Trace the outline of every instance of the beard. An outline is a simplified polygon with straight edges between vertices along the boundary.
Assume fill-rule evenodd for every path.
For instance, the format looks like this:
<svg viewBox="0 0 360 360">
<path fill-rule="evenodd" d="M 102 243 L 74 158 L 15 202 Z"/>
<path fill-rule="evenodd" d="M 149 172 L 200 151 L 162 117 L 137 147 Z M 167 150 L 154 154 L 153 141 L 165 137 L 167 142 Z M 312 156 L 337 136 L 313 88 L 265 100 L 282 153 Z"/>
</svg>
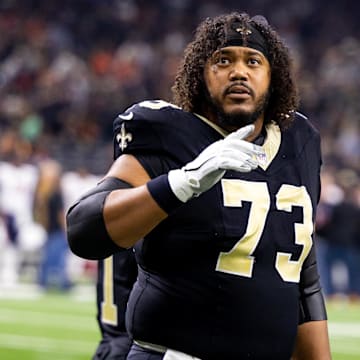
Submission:
<svg viewBox="0 0 360 360">
<path fill-rule="evenodd" d="M 225 113 L 222 105 L 217 101 L 210 97 L 208 93 L 208 103 L 210 106 L 210 111 L 214 113 L 217 120 L 218 125 L 224 128 L 230 127 L 234 127 L 239 128 L 247 125 L 252 124 L 258 119 L 260 115 L 264 113 L 269 101 L 270 93 L 266 92 L 256 101 L 254 111 L 246 111 L 240 110 L 235 112 L 229 113 Z"/>
</svg>

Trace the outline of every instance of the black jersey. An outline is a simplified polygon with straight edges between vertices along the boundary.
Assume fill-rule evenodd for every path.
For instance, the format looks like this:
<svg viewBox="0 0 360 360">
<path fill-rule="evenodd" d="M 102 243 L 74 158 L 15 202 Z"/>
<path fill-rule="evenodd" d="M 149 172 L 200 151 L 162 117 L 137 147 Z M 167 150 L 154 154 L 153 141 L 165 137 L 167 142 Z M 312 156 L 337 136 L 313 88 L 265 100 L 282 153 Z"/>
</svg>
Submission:
<svg viewBox="0 0 360 360">
<path fill-rule="evenodd" d="M 94 356 L 93 359 L 125 359 L 130 348 L 132 342 L 126 331 L 125 322 L 125 313 L 129 294 L 137 276 L 137 267 L 133 250 L 128 250 L 119 252 L 105 259 L 98 262 L 97 295 L 97 319 L 102 335 L 102 339 Z"/>
<path fill-rule="evenodd" d="M 204 359 L 268 359 L 290 359 L 297 331 L 300 290 L 299 285 L 304 263 L 313 249 L 312 238 L 315 210 L 319 195 L 320 151 L 319 135 L 305 117 L 298 114 L 289 129 L 281 131 L 275 123 L 268 124 L 263 147 L 266 155 L 259 160 L 261 167 L 249 173 L 227 171 L 222 180 L 211 189 L 181 206 L 136 245 L 136 255 L 140 268 L 139 276 L 129 300 L 127 316 L 128 329 L 135 339 L 179 350 Z M 182 166 L 193 159 L 208 145 L 227 135 L 203 118 L 161 101 L 145 101 L 130 108 L 114 121 L 115 154 L 129 153 L 135 155 L 152 178 Z"/>
</svg>

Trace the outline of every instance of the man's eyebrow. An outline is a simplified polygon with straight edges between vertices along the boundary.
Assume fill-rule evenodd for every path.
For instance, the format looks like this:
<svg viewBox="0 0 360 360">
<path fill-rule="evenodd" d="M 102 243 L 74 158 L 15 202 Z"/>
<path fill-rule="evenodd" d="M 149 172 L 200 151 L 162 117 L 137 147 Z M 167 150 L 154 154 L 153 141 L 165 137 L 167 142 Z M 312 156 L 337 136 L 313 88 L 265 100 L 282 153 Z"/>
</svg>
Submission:
<svg viewBox="0 0 360 360">
<path fill-rule="evenodd" d="M 255 50 L 248 50 L 246 51 L 248 55 L 258 55 L 264 57 L 265 57 L 263 53 L 259 51 Z"/>
<path fill-rule="evenodd" d="M 220 54 L 226 54 L 234 52 L 228 49 L 223 48 L 221 49 L 220 49 L 216 52 Z"/>
<path fill-rule="evenodd" d="M 248 55 L 259 55 L 264 56 L 264 55 L 261 51 L 255 50 L 257 49 L 247 48 L 245 45 L 244 48 L 244 52 Z M 214 52 L 214 56 L 216 54 L 231 54 L 235 52 L 235 50 L 229 49 L 225 47 L 226 48 L 221 48 Z"/>
</svg>

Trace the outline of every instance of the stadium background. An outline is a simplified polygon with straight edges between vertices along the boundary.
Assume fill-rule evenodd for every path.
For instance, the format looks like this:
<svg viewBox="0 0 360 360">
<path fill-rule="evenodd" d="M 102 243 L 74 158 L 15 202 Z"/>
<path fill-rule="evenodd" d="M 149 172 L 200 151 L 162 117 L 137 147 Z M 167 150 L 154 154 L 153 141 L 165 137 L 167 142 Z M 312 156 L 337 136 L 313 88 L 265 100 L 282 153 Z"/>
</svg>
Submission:
<svg viewBox="0 0 360 360">
<path fill-rule="evenodd" d="M 342 166 L 355 166 L 359 171 L 359 98 L 360 26 L 356 18 L 360 10 L 360 5 L 356 0 L 316 1 L 263 0 L 243 1 L 202 1 L 176 0 L 162 1 L 58 0 L 46 1 L 36 0 L 20 1 L 2 0 L 1 4 L 0 25 L 1 34 L 0 51 L 0 128 L 2 133 L 12 127 L 31 143 L 36 157 L 50 154 L 58 158 L 67 169 L 73 169 L 79 164 L 85 164 L 93 171 L 101 173 L 109 165 L 104 162 L 104 152 L 111 136 L 111 122 L 115 115 L 134 102 L 147 98 L 170 98 L 169 90 L 175 69 L 185 44 L 189 39 L 199 21 L 208 16 L 235 9 L 243 9 L 252 14 L 264 13 L 296 54 L 302 97 L 301 110 L 309 116 L 321 130 L 326 160 Z"/>
<path fill-rule="evenodd" d="M 353 0 L 276 0 L 228 1 L 196 0 L 48 0 L 1 0 L 0 5 L 0 166 L 14 161 L 33 166 L 35 171 L 49 158 L 61 164 L 61 174 L 64 188 L 76 190 L 74 195 L 69 189 L 64 195 L 66 203 L 101 176 L 112 161 L 112 121 L 116 115 L 134 102 L 153 98 L 171 99 L 170 89 L 179 59 L 197 24 L 206 17 L 234 10 L 246 11 L 252 15 L 263 14 L 281 35 L 294 53 L 301 94 L 301 109 L 321 131 L 324 162 L 324 191 L 333 201 L 351 190 L 350 196 L 360 208 L 360 120 L 360 25 L 357 18 L 360 11 L 360 2 Z M 0 338 L 7 339 L 0 342 L 0 359 L 14 358 L 35 359 L 48 358 L 49 347 L 57 350 L 53 353 L 62 352 L 56 346 L 44 345 L 53 343 L 44 341 L 33 354 L 15 353 L 15 349 L 21 349 L 37 342 L 24 339 L 28 326 L 21 322 L 27 317 L 34 323 L 47 303 L 64 310 L 70 316 L 65 332 L 79 323 L 79 318 L 70 318 L 71 308 L 82 309 L 87 316 L 82 318 L 85 324 L 91 323 L 88 344 L 98 336 L 94 318 L 93 294 L 94 264 L 80 261 L 69 255 L 69 270 L 76 289 L 64 296 L 42 295 L 36 289 L 36 268 L 41 252 L 41 241 L 25 234 L 15 248 L 18 262 L 13 286 L 3 286 L 9 278 L 3 278 L 0 287 Z M 357 293 L 353 303 L 347 287 L 349 281 L 348 266 L 345 256 L 333 270 L 339 301 L 331 304 L 337 324 L 346 324 L 333 330 L 335 348 L 345 350 L 333 356 L 338 359 L 360 358 L 359 339 L 360 335 Z M 360 234 L 354 242 L 339 238 L 339 247 L 351 246 L 351 252 L 360 254 Z M 75 187 L 74 177 L 86 174 L 87 183 Z M 63 356 L 51 355 L 53 359 L 67 358 L 76 359 L 68 348 Z M 31 294 L 39 301 L 13 302 L 12 296 L 28 300 Z M 76 301 L 85 292 L 88 304 L 80 307 Z M 51 306 L 43 323 L 59 322 L 58 318 L 51 320 Z M 0 181 L 0 208 L 4 207 L 6 194 L 2 191 Z M 356 219 L 348 218 L 339 227 L 351 226 Z M 25 179 L 20 176 L 13 179 L 21 187 Z M 26 204 L 18 191 L 16 202 Z M 24 315 L 22 306 L 29 307 L 30 314 Z M 5 177 L 3 165 L 0 169 L 0 180 Z M 69 339 L 76 340 L 77 334 L 69 332 Z M 344 320 L 343 308 L 351 314 Z M 5 342 L 12 344 L 10 353 L 4 351 L 9 348 Z M 0 255 L 0 265 L 4 265 L 4 255 Z M 90 350 L 85 350 L 85 358 L 89 358 Z M 4 243 L 0 238 L 0 253 Z M 62 336 L 55 332 L 55 339 Z M 354 344 L 347 343 L 355 339 Z"/>
</svg>

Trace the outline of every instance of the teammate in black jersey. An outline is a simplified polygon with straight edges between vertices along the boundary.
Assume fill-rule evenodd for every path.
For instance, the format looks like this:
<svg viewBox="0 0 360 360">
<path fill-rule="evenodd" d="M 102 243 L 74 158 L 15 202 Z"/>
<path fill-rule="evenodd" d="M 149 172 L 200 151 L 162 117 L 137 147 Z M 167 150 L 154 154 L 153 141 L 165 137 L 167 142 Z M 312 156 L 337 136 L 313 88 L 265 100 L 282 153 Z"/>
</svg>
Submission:
<svg viewBox="0 0 360 360">
<path fill-rule="evenodd" d="M 117 252 L 113 255 L 103 260 L 99 260 L 98 264 L 97 295 L 97 318 L 101 334 L 101 340 L 93 356 L 93 360 L 125 360 L 130 349 L 132 342 L 126 330 L 125 323 L 125 312 L 130 291 L 137 277 L 137 267 L 133 250 L 129 250 Z"/>
<path fill-rule="evenodd" d="M 118 116 L 114 123 L 114 143 L 117 159 L 102 182 L 69 209 L 67 217 L 69 243 L 74 254 L 91 259 L 104 258 L 119 250 L 134 247 L 139 269 L 138 278 L 130 295 L 126 316 L 127 329 L 133 341 L 128 360 L 163 359 L 241 360 L 246 359 L 308 360 L 331 359 L 330 354 L 325 307 L 319 281 L 312 237 L 314 218 L 320 190 L 320 171 L 321 159 L 319 134 L 306 117 L 297 112 L 298 96 L 289 53 L 279 36 L 261 15 L 251 18 L 246 14 L 233 13 L 206 20 L 199 25 L 194 39 L 188 46 L 175 80 L 173 105 L 160 100 L 140 102 Z"/>
</svg>

